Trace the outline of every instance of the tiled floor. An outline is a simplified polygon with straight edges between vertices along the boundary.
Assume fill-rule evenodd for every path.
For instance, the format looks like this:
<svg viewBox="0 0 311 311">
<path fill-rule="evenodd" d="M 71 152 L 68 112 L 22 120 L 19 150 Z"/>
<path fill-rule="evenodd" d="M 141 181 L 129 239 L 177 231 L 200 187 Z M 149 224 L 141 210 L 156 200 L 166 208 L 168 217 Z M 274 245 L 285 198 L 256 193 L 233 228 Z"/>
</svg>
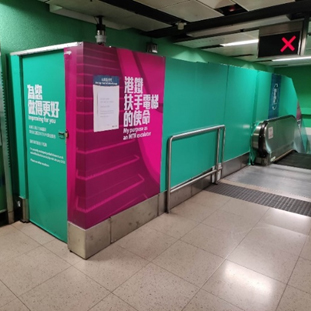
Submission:
<svg viewBox="0 0 311 311">
<path fill-rule="evenodd" d="M 174 209 L 170 215 L 165 214 L 161 216 L 125 237 L 86 261 L 81 259 L 68 251 L 66 245 L 31 224 L 16 223 L 10 226 L 0 228 L 0 311 L 70 311 L 153 311 L 213 311 L 311 311 L 311 218 L 290 213 L 204 191 Z"/>
</svg>

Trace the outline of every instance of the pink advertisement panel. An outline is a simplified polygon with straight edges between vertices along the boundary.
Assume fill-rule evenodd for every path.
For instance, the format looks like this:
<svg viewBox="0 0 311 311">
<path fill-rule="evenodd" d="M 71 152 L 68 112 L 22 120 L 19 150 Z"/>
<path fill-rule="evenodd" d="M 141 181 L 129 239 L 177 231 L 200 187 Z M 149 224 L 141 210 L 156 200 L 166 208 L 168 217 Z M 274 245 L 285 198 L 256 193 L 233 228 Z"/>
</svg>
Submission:
<svg viewBox="0 0 311 311">
<path fill-rule="evenodd" d="M 67 118 L 66 119 L 69 136 L 67 143 L 68 217 L 69 221 L 85 229 L 95 225 L 112 216 L 159 193 L 160 189 L 160 177 L 163 109 L 165 62 L 163 57 L 120 49 L 110 48 L 88 43 L 83 43 L 76 47 L 70 47 L 65 50 Z"/>
</svg>

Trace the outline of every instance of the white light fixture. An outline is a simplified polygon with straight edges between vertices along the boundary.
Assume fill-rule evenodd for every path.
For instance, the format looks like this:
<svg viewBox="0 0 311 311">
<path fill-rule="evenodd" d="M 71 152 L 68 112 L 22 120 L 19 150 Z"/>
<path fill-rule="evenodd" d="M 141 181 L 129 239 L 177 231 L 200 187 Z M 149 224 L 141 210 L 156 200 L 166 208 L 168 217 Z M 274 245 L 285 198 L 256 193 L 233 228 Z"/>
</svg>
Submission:
<svg viewBox="0 0 311 311">
<path fill-rule="evenodd" d="M 311 59 L 311 56 L 306 56 L 304 57 L 298 57 L 288 58 L 274 59 L 271 61 L 287 61 L 302 60 Z"/>
<path fill-rule="evenodd" d="M 243 45 L 254 44 L 259 42 L 259 39 L 255 39 L 251 40 L 239 41 L 229 43 L 219 44 L 224 47 L 229 46 L 234 46 Z"/>
<path fill-rule="evenodd" d="M 178 22 L 176 23 L 178 31 L 179 30 L 184 30 L 184 28 L 186 24 L 186 23 L 179 21 L 181 22 Z"/>
</svg>

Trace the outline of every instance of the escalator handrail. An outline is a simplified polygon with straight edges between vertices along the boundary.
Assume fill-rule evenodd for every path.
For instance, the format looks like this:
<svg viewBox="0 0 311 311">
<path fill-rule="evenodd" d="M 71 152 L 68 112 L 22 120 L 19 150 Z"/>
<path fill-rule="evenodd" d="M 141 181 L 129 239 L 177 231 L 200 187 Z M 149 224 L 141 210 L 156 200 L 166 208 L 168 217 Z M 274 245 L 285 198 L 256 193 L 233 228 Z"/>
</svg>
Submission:
<svg viewBox="0 0 311 311">
<path fill-rule="evenodd" d="M 269 119 L 264 120 L 263 122 L 268 122 L 266 123 L 277 121 L 283 119 L 290 118 L 294 118 L 296 121 L 296 117 L 293 115 L 287 115 L 285 116 L 277 117 Z"/>
</svg>

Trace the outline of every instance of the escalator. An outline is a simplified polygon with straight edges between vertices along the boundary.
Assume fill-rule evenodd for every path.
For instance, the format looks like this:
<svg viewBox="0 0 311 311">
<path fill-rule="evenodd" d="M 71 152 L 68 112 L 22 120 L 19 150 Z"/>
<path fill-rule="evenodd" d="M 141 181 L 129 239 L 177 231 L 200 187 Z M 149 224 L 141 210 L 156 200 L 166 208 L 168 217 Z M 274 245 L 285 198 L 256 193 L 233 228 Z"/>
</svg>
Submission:
<svg viewBox="0 0 311 311">
<path fill-rule="evenodd" d="M 307 154 L 307 136 L 302 134 L 302 130 L 298 125 L 296 118 L 291 115 L 281 117 L 267 120 L 265 120 L 257 125 L 252 137 L 252 142 L 253 154 L 252 163 L 263 165 L 265 166 L 273 163 L 275 164 L 311 170 L 311 154 Z"/>
<path fill-rule="evenodd" d="M 236 202 L 245 201 L 297 214 L 311 217 L 311 175 L 309 170 L 311 169 L 311 155 L 308 148 L 310 143 L 307 139 L 307 135 L 304 135 L 304 129 L 299 127 L 296 119 L 293 115 L 263 121 L 257 125 L 252 137 L 252 150 L 250 158 L 252 164 L 260 164 L 258 165 L 249 165 L 236 172 L 221 179 L 217 185 L 212 185 L 205 190 L 240 200 Z"/>
<path fill-rule="evenodd" d="M 285 166 L 289 166 L 306 169 L 311 170 L 311 154 L 307 154 L 299 153 L 295 151 L 293 151 L 289 153 L 289 154 L 275 162 L 275 164 L 283 165 Z"/>
</svg>

